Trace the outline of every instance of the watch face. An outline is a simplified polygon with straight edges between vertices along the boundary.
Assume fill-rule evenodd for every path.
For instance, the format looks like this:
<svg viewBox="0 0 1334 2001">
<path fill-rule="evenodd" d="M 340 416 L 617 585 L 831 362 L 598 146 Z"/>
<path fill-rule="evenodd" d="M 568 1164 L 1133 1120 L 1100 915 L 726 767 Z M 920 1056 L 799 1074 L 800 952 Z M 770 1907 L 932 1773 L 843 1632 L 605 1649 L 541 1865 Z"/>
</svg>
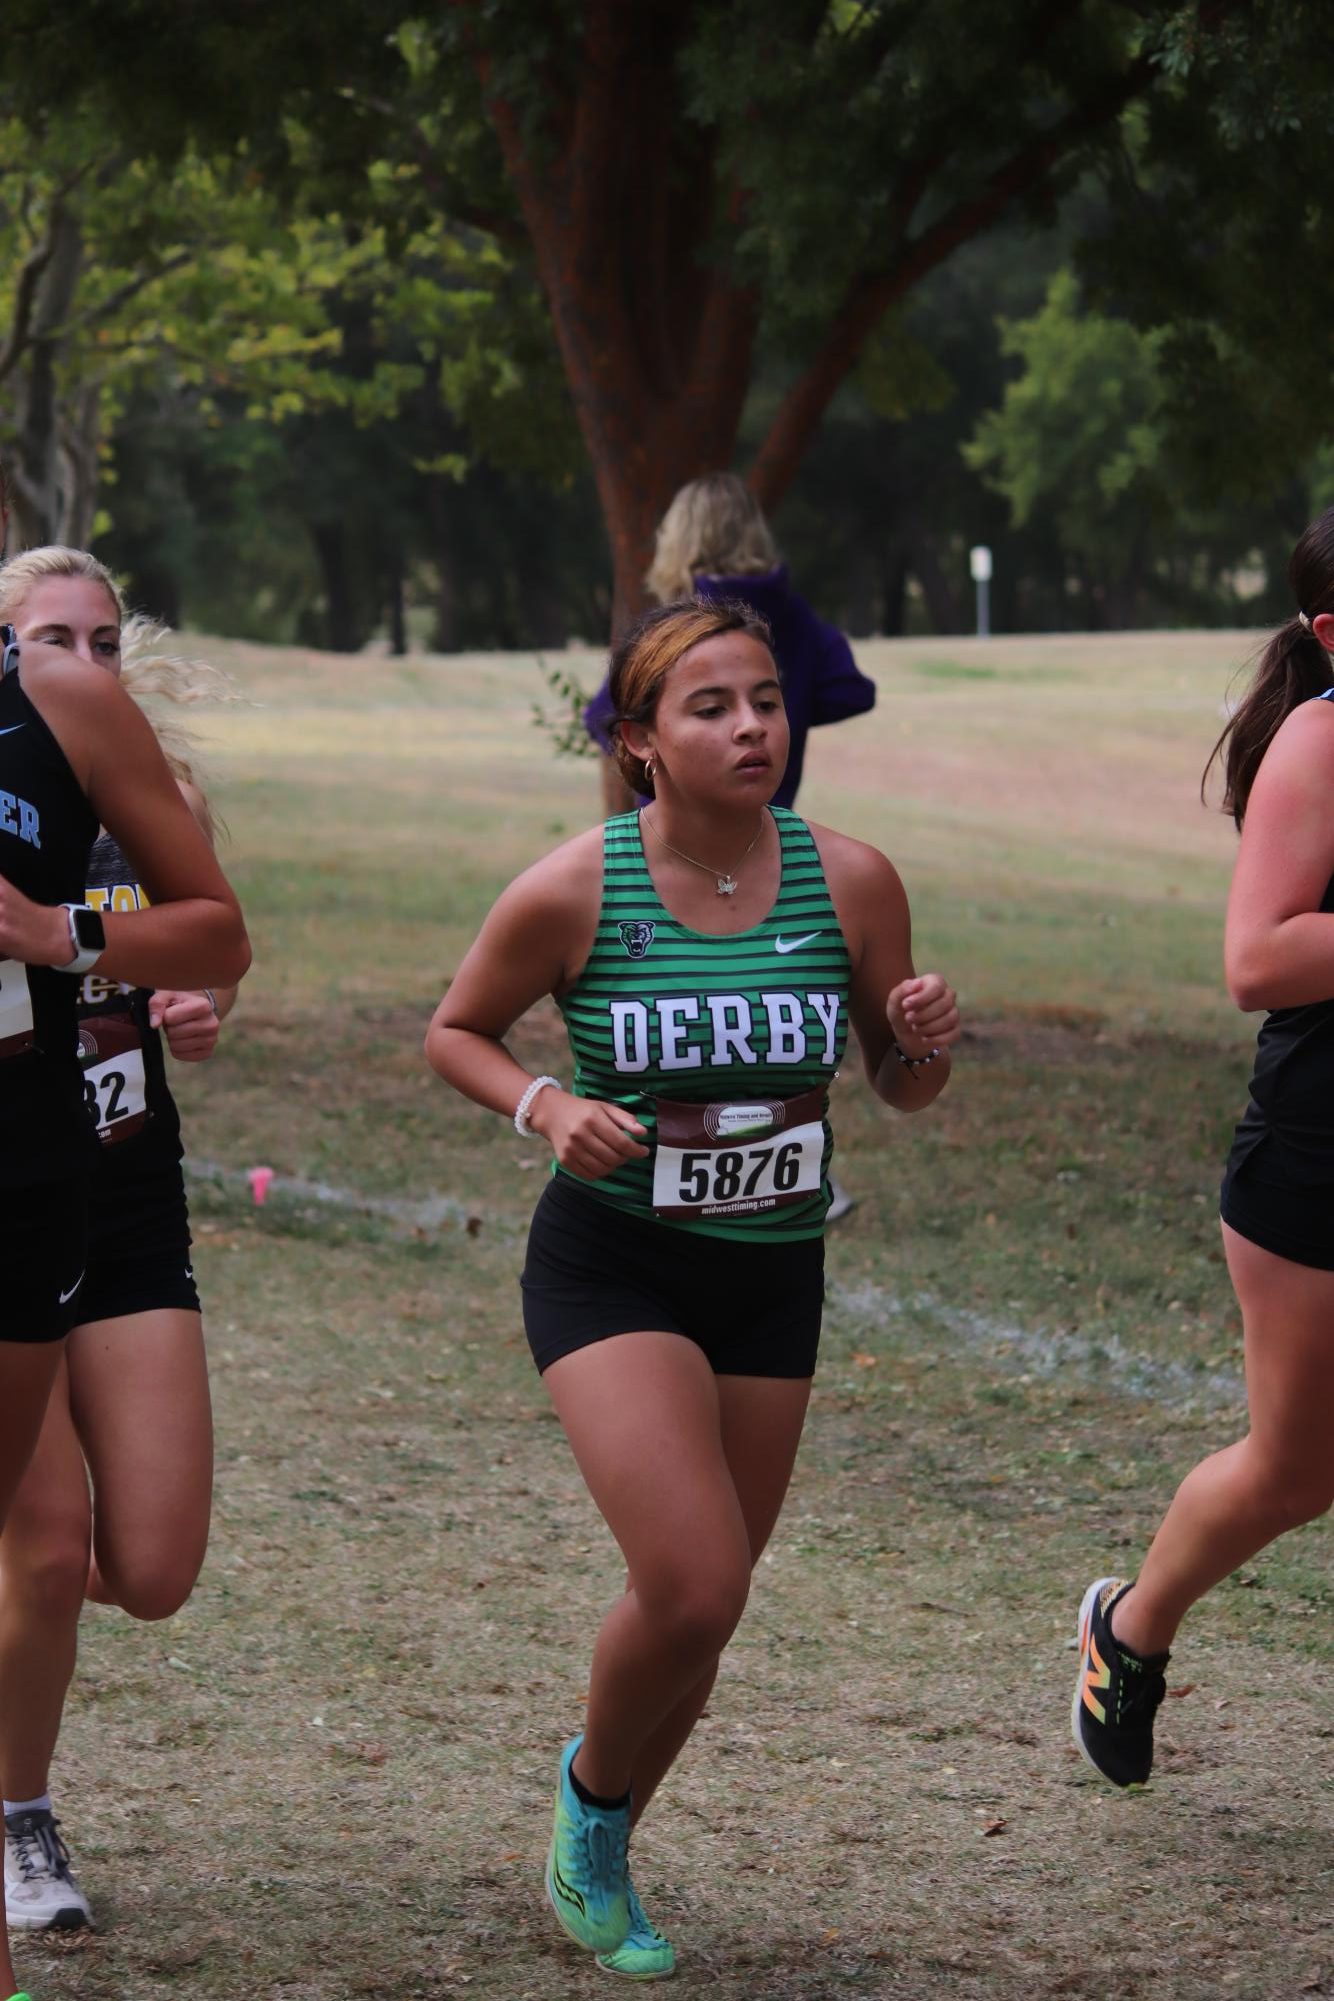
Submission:
<svg viewBox="0 0 1334 2001">
<path fill-rule="evenodd" d="M 80 952 L 101 952 L 106 948 L 105 929 L 101 914 L 89 907 L 75 907 L 72 912 L 73 924 Z"/>
</svg>

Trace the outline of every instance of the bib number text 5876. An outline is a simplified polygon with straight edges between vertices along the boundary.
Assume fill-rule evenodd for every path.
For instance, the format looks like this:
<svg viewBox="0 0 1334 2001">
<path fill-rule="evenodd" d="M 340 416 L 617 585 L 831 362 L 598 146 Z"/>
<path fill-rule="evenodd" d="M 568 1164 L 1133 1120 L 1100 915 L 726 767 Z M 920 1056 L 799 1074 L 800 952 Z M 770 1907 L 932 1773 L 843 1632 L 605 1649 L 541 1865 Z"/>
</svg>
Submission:
<svg viewBox="0 0 1334 2001">
<path fill-rule="evenodd" d="M 742 1150 L 681 1152 L 678 1199 L 683 1203 L 695 1204 L 728 1202 L 740 1197 L 753 1198 L 762 1188 L 765 1193 L 786 1193 L 795 1189 L 801 1176 L 801 1141 L 788 1140 L 779 1145 L 765 1144 Z"/>
</svg>

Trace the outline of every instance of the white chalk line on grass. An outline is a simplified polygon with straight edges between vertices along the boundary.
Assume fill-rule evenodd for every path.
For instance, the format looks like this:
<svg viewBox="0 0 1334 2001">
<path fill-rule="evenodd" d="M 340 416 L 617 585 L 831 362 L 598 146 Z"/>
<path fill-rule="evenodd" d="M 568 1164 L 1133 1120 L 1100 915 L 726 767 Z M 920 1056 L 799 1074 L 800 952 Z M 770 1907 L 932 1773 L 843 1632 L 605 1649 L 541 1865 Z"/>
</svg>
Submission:
<svg viewBox="0 0 1334 2001">
<path fill-rule="evenodd" d="M 477 1213 L 451 1196 L 435 1195 L 416 1201 L 384 1196 L 376 1196 L 305 1178 L 274 1174 L 268 1185 L 268 1197 L 277 1196 L 298 1203 L 380 1216 L 415 1229 L 434 1231 L 447 1222 L 465 1224 Z M 209 1160 L 186 1157 L 185 1174 L 192 1180 L 226 1187 L 248 1196 L 252 1192 L 248 1170 L 229 1168 Z"/>
<path fill-rule="evenodd" d="M 966 1348 L 1048 1379 L 1076 1371 L 1084 1381 L 1156 1402 L 1234 1405 L 1243 1399 L 1243 1384 L 1237 1371 L 1198 1370 L 1174 1359 L 1162 1359 L 1130 1349 L 1118 1335 L 1078 1331 L 1054 1332 L 1042 1326 L 1028 1327 L 981 1310 L 953 1305 L 924 1290 L 900 1297 L 867 1280 L 851 1286 L 831 1279 L 827 1297 L 834 1312 L 861 1329 L 901 1332 L 906 1321 L 945 1331 L 956 1349 Z M 453 1197 L 438 1194 L 417 1200 L 366 1194 L 321 1181 L 274 1174 L 268 1192 L 293 1202 L 377 1216 L 414 1230 L 435 1231 L 447 1223 L 465 1225 L 478 1213 Z M 186 1159 L 186 1173 L 191 1179 L 250 1194 L 249 1172 L 204 1159 Z"/>
<path fill-rule="evenodd" d="M 1129 1348 L 1119 1336 L 1075 1330 L 1054 1332 L 1042 1326 L 1027 1327 L 975 1309 L 952 1305 L 925 1291 L 900 1298 L 867 1281 L 849 1287 L 831 1280 L 827 1293 L 831 1307 L 867 1330 L 901 1328 L 905 1320 L 919 1319 L 925 1326 L 943 1328 L 957 1344 L 1019 1366 L 1030 1374 L 1052 1379 L 1075 1371 L 1089 1384 L 1108 1386 L 1150 1401 L 1233 1406 L 1244 1394 L 1241 1374 L 1230 1370 L 1196 1369 L 1172 1358 L 1161 1359 Z"/>
</svg>

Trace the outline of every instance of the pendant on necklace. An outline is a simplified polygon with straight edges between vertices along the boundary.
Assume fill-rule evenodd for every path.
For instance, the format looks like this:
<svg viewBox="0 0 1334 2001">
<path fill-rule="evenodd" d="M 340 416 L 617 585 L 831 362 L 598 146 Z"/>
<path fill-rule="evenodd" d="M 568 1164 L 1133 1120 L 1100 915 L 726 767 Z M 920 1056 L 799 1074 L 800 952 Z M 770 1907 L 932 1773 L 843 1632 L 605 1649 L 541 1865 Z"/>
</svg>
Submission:
<svg viewBox="0 0 1334 2001">
<path fill-rule="evenodd" d="M 717 878 L 717 893 L 721 896 L 730 896 L 734 894 L 737 888 L 737 880 L 729 874 Z"/>
</svg>

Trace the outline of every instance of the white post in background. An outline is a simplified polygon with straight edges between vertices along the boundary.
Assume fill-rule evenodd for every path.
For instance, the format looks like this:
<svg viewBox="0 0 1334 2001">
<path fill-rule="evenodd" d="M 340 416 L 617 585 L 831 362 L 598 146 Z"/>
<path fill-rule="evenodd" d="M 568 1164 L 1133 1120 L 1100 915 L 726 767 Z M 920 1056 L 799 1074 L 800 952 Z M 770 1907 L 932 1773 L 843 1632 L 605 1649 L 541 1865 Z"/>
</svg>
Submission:
<svg viewBox="0 0 1334 2001">
<path fill-rule="evenodd" d="M 976 587 L 976 628 L 978 638 L 990 638 L 989 588 L 992 572 L 992 553 L 990 548 L 984 545 L 977 545 L 970 550 L 970 571 Z"/>
</svg>

